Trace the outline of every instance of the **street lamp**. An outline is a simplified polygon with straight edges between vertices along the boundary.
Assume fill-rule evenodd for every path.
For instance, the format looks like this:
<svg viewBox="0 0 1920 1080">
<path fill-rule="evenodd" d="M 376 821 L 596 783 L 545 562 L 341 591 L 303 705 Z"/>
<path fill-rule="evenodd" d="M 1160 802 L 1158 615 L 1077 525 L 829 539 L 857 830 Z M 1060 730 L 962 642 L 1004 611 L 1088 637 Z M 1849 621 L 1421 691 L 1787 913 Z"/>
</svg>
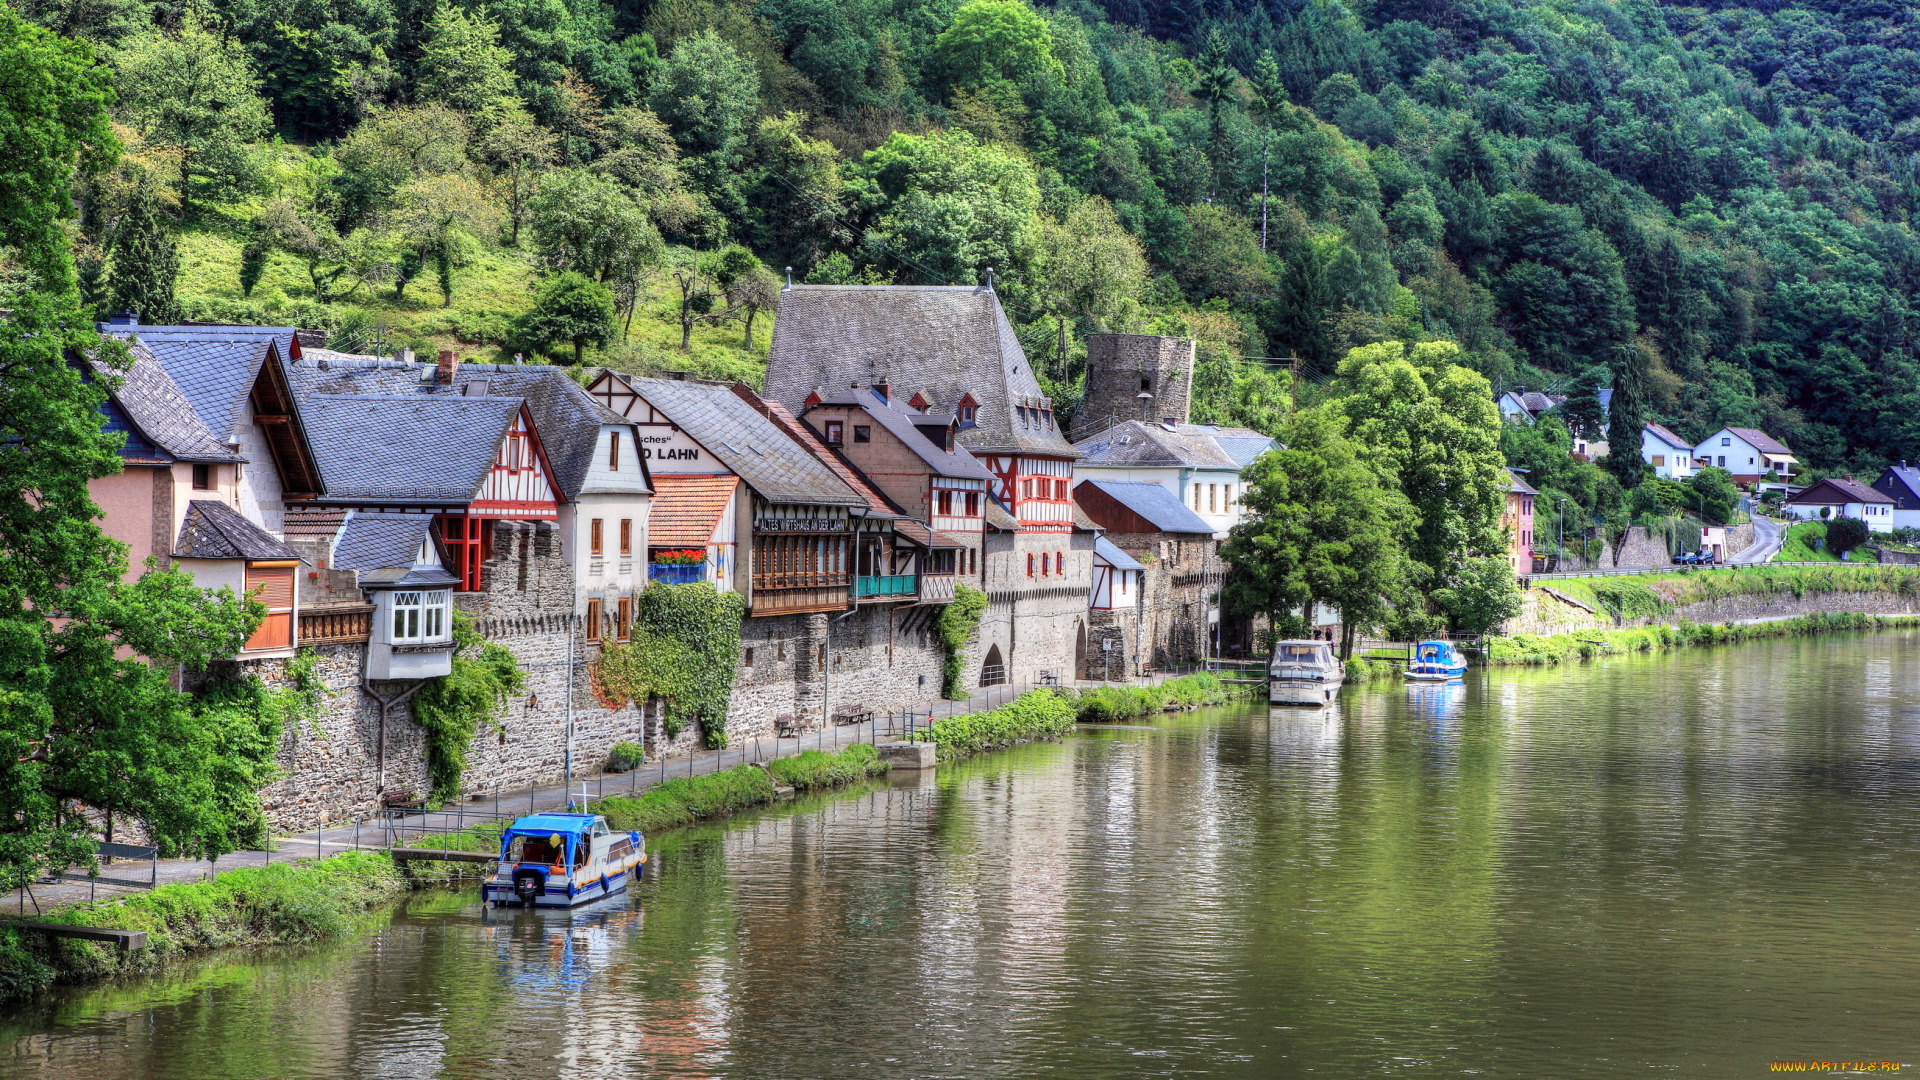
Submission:
<svg viewBox="0 0 1920 1080">
<path fill-rule="evenodd" d="M 1556 572 L 1564 570 L 1564 504 L 1568 497 L 1563 494 L 1557 496 L 1556 513 L 1556 531 L 1558 554 L 1555 568 Z"/>
</svg>

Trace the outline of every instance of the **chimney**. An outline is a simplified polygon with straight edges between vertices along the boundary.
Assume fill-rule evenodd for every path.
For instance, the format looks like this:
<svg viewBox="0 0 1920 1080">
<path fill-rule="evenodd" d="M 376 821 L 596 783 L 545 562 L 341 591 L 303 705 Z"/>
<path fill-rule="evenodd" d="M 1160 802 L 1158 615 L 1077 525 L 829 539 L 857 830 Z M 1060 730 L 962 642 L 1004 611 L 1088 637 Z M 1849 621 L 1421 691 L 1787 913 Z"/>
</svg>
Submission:
<svg viewBox="0 0 1920 1080">
<path fill-rule="evenodd" d="M 437 380 L 440 386 L 448 386 L 452 384 L 458 369 L 459 362 L 453 350 L 439 350 Z"/>
<path fill-rule="evenodd" d="M 109 326 L 139 326 L 139 318 L 137 313 L 125 311 L 110 313 L 109 318 Z"/>
<path fill-rule="evenodd" d="M 890 402 L 890 382 L 884 380 L 874 384 L 873 388 L 878 394 L 882 400 Z"/>
</svg>

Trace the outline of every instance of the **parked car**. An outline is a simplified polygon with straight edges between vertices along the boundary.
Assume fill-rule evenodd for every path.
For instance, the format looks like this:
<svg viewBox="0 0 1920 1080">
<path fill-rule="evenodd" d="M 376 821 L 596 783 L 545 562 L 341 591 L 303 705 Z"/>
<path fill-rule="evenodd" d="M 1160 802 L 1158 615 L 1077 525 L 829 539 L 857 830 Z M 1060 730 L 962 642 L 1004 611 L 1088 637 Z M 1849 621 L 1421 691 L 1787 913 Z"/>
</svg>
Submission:
<svg viewBox="0 0 1920 1080">
<path fill-rule="evenodd" d="M 1677 565 L 1711 565 L 1714 561 L 1710 552 L 1696 551 L 1692 552 L 1683 552 L 1672 556 L 1672 562 Z"/>
</svg>

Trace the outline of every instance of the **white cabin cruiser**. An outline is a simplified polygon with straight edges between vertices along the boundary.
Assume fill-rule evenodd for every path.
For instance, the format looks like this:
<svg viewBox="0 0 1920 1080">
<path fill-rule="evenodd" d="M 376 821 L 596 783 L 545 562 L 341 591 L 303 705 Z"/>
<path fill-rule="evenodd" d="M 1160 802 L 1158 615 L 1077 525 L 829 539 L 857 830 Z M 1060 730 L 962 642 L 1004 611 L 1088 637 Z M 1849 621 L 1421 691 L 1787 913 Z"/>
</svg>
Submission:
<svg viewBox="0 0 1920 1080">
<path fill-rule="evenodd" d="M 1275 643 L 1269 666 L 1269 703 L 1323 706 L 1330 703 L 1344 681 L 1344 664 L 1334 655 L 1331 643 L 1317 640 L 1288 640 Z"/>
</svg>

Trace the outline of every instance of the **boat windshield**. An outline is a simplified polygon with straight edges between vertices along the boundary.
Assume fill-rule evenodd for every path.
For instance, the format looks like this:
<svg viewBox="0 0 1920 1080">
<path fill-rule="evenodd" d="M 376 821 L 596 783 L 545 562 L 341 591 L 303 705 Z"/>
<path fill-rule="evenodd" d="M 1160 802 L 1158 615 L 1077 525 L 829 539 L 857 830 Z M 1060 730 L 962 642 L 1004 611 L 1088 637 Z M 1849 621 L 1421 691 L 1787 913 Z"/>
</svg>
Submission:
<svg viewBox="0 0 1920 1080">
<path fill-rule="evenodd" d="M 547 838 L 532 836 L 515 836 L 510 842 L 507 861 L 526 863 L 555 864 L 561 861 L 561 853 L 564 848 L 564 842 L 558 844 L 552 843 Z"/>
<path fill-rule="evenodd" d="M 1283 644 L 1276 647 L 1276 659 L 1283 662 L 1302 663 L 1311 663 L 1319 661 L 1324 647 L 1315 645 L 1287 645 Z"/>
</svg>

